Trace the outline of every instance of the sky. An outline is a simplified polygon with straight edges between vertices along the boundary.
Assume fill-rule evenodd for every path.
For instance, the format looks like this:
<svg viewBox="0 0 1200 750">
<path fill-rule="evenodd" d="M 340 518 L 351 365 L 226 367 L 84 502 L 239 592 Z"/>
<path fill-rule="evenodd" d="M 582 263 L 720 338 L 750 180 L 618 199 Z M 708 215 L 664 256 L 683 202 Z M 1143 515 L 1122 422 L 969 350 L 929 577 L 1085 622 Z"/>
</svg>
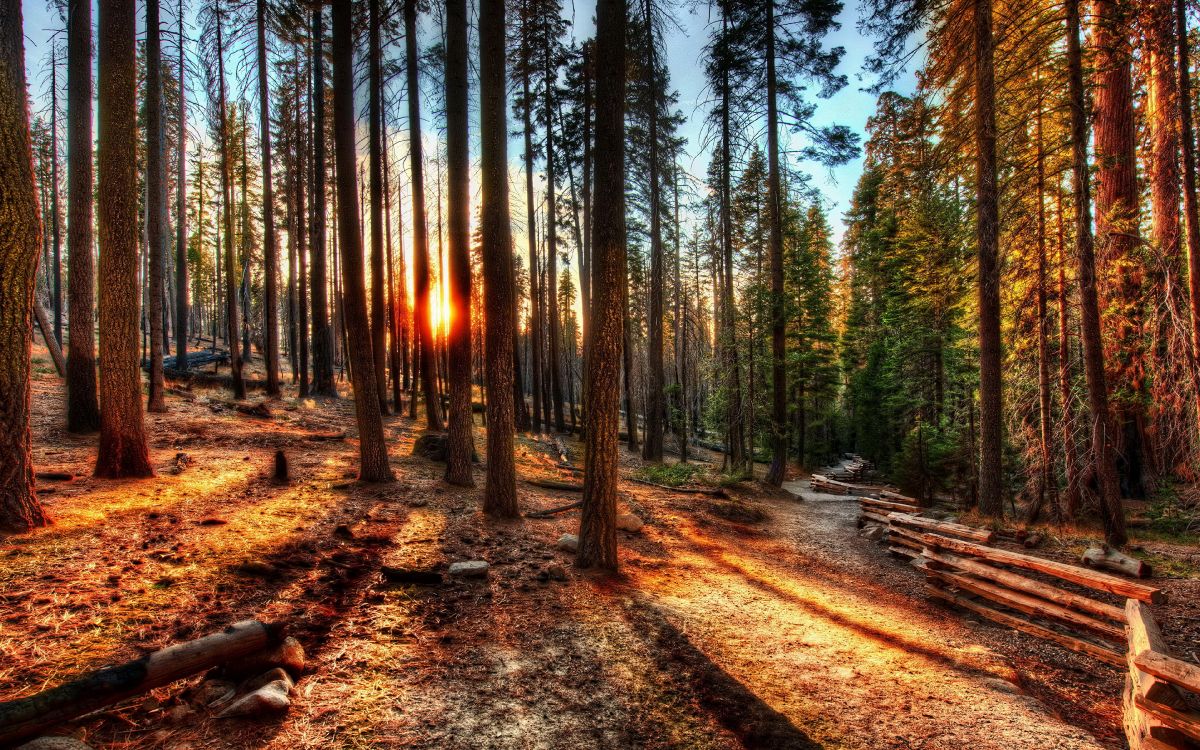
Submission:
<svg viewBox="0 0 1200 750">
<path fill-rule="evenodd" d="M 708 36 L 708 5 L 700 3 L 679 3 L 674 12 L 676 28 L 667 30 L 665 47 L 673 86 L 679 91 L 679 107 L 687 118 L 682 133 L 688 140 L 685 167 L 693 176 L 703 177 L 710 155 L 703 149 L 704 125 L 708 108 L 701 55 Z M 862 37 L 857 29 L 857 2 L 848 0 L 839 18 L 842 27 L 828 38 L 828 46 L 843 46 L 846 51 L 838 72 L 848 76 L 849 84 L 830 99 L 819 101 L 813 124 L 845 124 L 864 137 L 864 127 L 875 106 L 875 97 L 862 90 L 867 82 L 859 80 L 863 61 L 871 49 L 870 40 Z M 46 89 L 46 62 L 51 32 L 62 25 L 49 9 L 49 0 L 23 0 L 27 71 L 37 106 Z M 817 164 L 802 164 L 824 196 L 827 214 L 839 241 L 844 230 L 843 217 L 862 167 L 862 157 L 832 170 Z M 594 0 L 566 1 L 563 13 L 573 20 L 573 33 L 578 37 L 590 36 L 594 29 L 593 18 Z M 510 142 L 510 155 L 514 163 L 514 171 L 519 171 L 522 148 L 519 137 Z M 910 70 L 898 83 L 898 89 L 906 94 L 911 90 L 913 78 Z M 523 215 L 523 206 L 513 204 L 514 218 Z M 166 43 L 165 52 L 173 55 L 172 44 Z M 514 199 L 519 198 L 522 191 L 514 190 Z M 139 19 L 139 38 L 143 31 Z M 519 235 L 522 228 L 514 227 Z"/>
</svg>

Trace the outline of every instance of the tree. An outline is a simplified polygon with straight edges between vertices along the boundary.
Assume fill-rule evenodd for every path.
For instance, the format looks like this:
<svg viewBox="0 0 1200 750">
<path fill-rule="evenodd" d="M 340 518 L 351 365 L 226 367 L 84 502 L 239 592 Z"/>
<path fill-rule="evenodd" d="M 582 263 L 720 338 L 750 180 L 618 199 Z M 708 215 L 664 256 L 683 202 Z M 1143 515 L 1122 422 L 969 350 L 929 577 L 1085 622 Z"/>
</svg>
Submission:
<svg viewBox="0 0 1200 750">
<path fill-rule="evenodd" d="M 266 390 L 268 397 L 278 397 L 280 393 L 279 360 L 277 241 L 274 222 L 274 196 L 273 191 L 270 104 L 270 94 L 268 85 L 266 28 L 267 20 L 267 0 L 256 0 L 257 55 L 262 182 L 263 222 L 263 270 L 264 276 L 263 329 L 267 379 Z"/>
<path fill-rule="evenodd" d="M 325 70 L 323 46 L 323 6 L 315 3 L 312 14 L 312 148 L 313 158 L 310 203 L 312 215 L 310 241 L 311 271 L 308 276 L 311 287 L 311 321 L 313 380 L 313 393 L 323 396 L 337 396 L 334 381 L 333 356 L 334 348 L 333 331 L 330 323 L 327 290 L 328 282 L 326 256 L 326 190 L 325 183 L 327 170 L 325 150 Z M 302 293 L 301 298 L 301 344 L 302 376 L 307 374 L 307 315 Z M 299 264 L 304 269 L 303 252 Z"/>
<path fill-rule="evenodd" d="M 214 0 L 212 15 L 215 26 L 215 54 L 217 63 L 218 125 L 218 143 L 221 173 L 221 197 L 224 243 L 223 254 L 225 285 L 225 304 L 226 342 L 229 347 L 232 389 L 235 399 L 245 398 L 246 390 L 242 372 L 242 362 L 239 344 L 238 277 L 233 248 L 233 221 L 232 150 L 226 91 L 224 35 L 224 20 L 220 0 Z"/>
<path fill-rule="evenodd" d="M 376 381 L 379 386 L 379 406 L 381 414 L 389 413 L 386 388 L 387 326 L 385 311 L 383 197 L 384 186 L 383 175 L 382 132 L 383 121 L 382 102 L 383 84 L 382 75 L 379 0 L 370 0 L 368 26 L 369 62 L 369 158 L 370 162 L 371 238 L 370 261 L 372 281 L 370 302 L 372 347 L 374 354 L 374 368 Z"/>
<path fill-rule="evenodd" d="M 419 350 L 420 385 L 424 395 L 427 429 L 437 431 L 444 427 L 435 379 L 436 351 L 430 312 L 430 269 L 423 172 L 423 152 L 421 140 L 421 122 L 419 93 L 416 32 L 417 0 L 405 0 L 404 9 L 406 44 L 406 67 L 410 134 L 409 143 L 413 213 L 413 263 L 415 304 L 414 309 L 415 329 Z"/>
<path fill-rule="evenodd" d="M 69 333 L 66 386 L 67 392 L 67 429 L 76 433 L 93 432 L 99 428 L 100 418 L 97 391 L 95 347 L 93 229 L 92 90 L 92 14 L 90 0 L 71 0 L 68 5 L 68 252 L 69 272 L 68 283 Z"/>
<path fill-rule="evenodd" d="M 659 102 L 657 82 L 657 42 L 652 0 L 644 0 L 643 15 L 646 33 L 646 51 L 649 57 L 645 72 L 649 79 L 649 174 L 651 278 L 649 313 L 649 331 L 647 357 L 649 379 L 646 412 L 646 436 L 642 453 L 643 459 L 661 463 L 663 455 L 665 405 L 664 398 L 665 382 L 663 360 L 663 241 L 662 237 L 659 150 Z"/>
<path fill-rule="evenodd" d="M 352 3 L 336 2 L 332 11 L 332 48 L 334 87 L 334 123 L 339 244 L 343 286 L 343 312 L 345 316 L 352 385 L 355 397 L 355 410 L 360 442 L 360 479 L 369 482 L 387 482 L 395 479 L 389 466 L 381 415 L 378 406 L 380 384 L 376 382 L 366 298 L 356 168 L 352 14 Z"/>
<path fill-rule="evenodd" d="M 473 421 L 471 401 L 471 299 L 470 234 L 469 221 L 470 207 L 468 119 L 468 57 L 466 0 L 446 0 L 446 40 L 445 75 L 449 205 L 449 261 L 450 315 L 448 340 L 449 426 L 445 479 L 449 483 L 462 486 L 474 486 L 471 468 L 473 452 Z"/>
<path fill-rule="evenodd" d="M 1092 423 L 1092 457 L 1106 537 L 1111 544 L 1122 545 L 1126 539 L 1124 518 L 1115 466 L 1115 451 L 1109 409 L 1102 343 L 1100 313 L 1096 285 L 1096 265 L 1092 227 L 1086 107 L 1083 80 L 1082 47 L 1080 40 L 1079 0 L 1066 0 L 1067 54 L 1071 126 L 1072 166 L 1072 187 L 1075 210 L 1075 235 L 1080 291 L 1080 318 L 1089 406 Z"/>
<path fill-rule="evenodd" d="M 624 112 L 627 9 L 625 0 L 597 0 L 596 73 L 596 151 L 605 156 L 595 164 L 595 195 L 593 208 L 592 313 L 586 361 L 589 404 L 584 417 L 585 449 L 585 474 L 577 562 L 580 567 L 597 567 L 616 571 L 616 489 L 618 474 L 619 371 L 623 344 L 626 274 L 624 174 Z"/>
<path fill-rule="evenodd" d="M 143 421 L 137 335 L 139 312 L 138 273 L 138 194 L 136 170 L 136 93 L 135 4 L 133 0 L 103 0 L 99 3 L 98 68 L 98 148 L 97 161 L 99 194 L 104 196 L 98 213 L 99 277 L 105 281 L 100 286 L 99 302 L 100 348 L 104 353 L 99 372 L 101 431 L 95 473 L 98 477 L 116 478 L 153 476 Z"/>
<path fill-rule="evenodd" d="M 0 235 L 0 428 L 0 529 L 20 533 L 49 522 L 35 494 L 30 429 L 30 379 L 34 292 L 41 232 L 27 103 L 21 0 L 2 0 L 0 8 L 0 74 L 0 183 L 6 186 L 0 194 L 0 220 L 6 228 Z"/>
<path fill-rule="evenodd" d="M 177 189 L 176 222 L 176 306 L 175 329 L 176 347 L 175 370 L 188 371 L 187 340 L 189 329 L 189 276 L 187 218 L 187 170 L 186 65 L 183 0 L 179 0 L 177 16 L 178 25 L 179 80 L 178 127 L 177 157 L 178 161 L 176 185 Z"/>
<path fill-rule="evenodd" d="M 509 518 L 518 517 L 513 446 L 515 402 L 505 395 L 513 389 L 516 297 L 509 207 L 505 35 L 505 0 L 481 0 L 479 11 L 482 214 L 482 256 L 485 312 L 485 344 L 487 439 L 487 473 L 483 509 L 486 514 Z"/>
<path fill-rule="evenodd" d="M 146 227 L 148 254 L 148 309 L 147 314 L 150 336 L 150 373 L 147 411 L 158 413 L 166 412 L 164 393 L 163 364 L 164 335 L 162 330 L 164 317 L 163 302 L 164 272 L 167 235 L 166 174 L 163 116 L 163 88 L 159 0 L 146 0 L 146 81 L 145 94 L 146 130 Z"/>
</svg>

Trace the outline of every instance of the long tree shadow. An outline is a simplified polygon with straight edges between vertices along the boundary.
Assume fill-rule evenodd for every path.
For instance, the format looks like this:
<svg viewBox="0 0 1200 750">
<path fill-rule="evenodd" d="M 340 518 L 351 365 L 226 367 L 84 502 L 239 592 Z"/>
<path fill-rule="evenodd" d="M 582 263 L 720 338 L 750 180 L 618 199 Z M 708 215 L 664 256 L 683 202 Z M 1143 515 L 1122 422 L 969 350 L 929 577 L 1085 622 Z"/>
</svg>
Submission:
<svg viewBox="0 0 1200 750">
<path fill-rule="evenodd" d="M 638 597 L 633 597 L 626 602 L 625 614 L 635 634 L 645 640 L 648 654 L 656 663 L 664 680 L 672 684 L 678 692 L 687 692 L 724 727 L 736 735 L 745 747 L 787 750 L 821 750 L 824 746 L 812 739 L 786 716 L 767 704 L 748 688 L 716 664 L 684 633 L 671 623 L 662 610 Z"/>
</svg>

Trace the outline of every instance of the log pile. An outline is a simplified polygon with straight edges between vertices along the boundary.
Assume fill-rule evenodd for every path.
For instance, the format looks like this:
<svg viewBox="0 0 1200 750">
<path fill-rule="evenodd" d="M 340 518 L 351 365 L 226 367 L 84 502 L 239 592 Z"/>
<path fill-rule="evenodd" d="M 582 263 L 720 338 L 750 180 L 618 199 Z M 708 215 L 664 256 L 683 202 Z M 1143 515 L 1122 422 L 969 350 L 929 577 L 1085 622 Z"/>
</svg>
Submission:
<svg viewBox="0 0 1200 750">
<path fill-rule="evenodd" d="M 1125 603 L 1125 632 L 1128 644 L 1125 663 L 1128 669 L 1123 699 L 1124 727 L 1130 750 L 1174 750 L 1195 747 L 1200 743 L 1200 714 L 1190 709 L 1182 692 L 1200 693 L 1200 666 L 1171 656 L 1149 609 L 1142 601 L 1131 598 Z"/>
<path fill-rule="evenodd" d="M 992 532 L 974 529 L 975 539 L 962 533 L 948 534 L 946 529 L 918 528 L 929 519 L 919 519 L 915 529 L 912 517 L 895 519 L 906 539 L 922 548 L 913 563 L 927 574 L 927 594 L 1002 625 L 1019 630 L 1118 667 L 1125 666 L 1126 611 L 1102 598 L 1108 594 L 1150 604 L 1166 601 L 1161 589 L 1087 568 L 988 546 Z M 1080 593 L 1076 587 L 1092 590 Z M 892 513 L 888 520 L 903 514 Z"/>
<path fill-rule="evenodd" d="M 868 490 L 831 477 L 823 474 L 813 474 L 810 481 L 810 486 L 813 491 L 837 495 L 858 495 L 867 494 Z"/>
<path fill-rule="evenodd" d="M 844 461 L 841 465 L 825 467 L 821 472 L 822 477 L 843 482 L 856 482 L 864 478 L 873 468 L 873 463 L 855 454 L 846 454 Z"/>
<path fill-rule="evenodd" d="M 880 491 L 876 494 L 859 496 L 860 514 L 857 527 L 861 528 L 870 522 L 885 526 L 889 526 L 888 513 L 897 512 L 911 514 L 917 514 L 922 511 L 916 500 L 893 493 L 884 491 Z"/>
</svg>

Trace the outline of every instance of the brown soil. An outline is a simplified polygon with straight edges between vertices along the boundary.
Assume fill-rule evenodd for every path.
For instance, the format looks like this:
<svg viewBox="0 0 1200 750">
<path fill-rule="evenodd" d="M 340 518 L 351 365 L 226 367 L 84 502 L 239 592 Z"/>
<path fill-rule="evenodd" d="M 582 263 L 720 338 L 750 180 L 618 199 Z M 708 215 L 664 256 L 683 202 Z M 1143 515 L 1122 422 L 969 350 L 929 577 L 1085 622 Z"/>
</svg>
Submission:
<svg viewBox="0 0 1200 750">
<path fill-rule="evenodd" d="M 190 399 L 169 393 L 170 414 L 147 416 L 158 477 L 134 482 L 90 478 L 96 438 L 63 431 L 61 381 L 36 367 L 34 436 L 37 468 L 79 475 L 69 482 L 46 482 L 43 498 L 55 525 L 0 541 L 0 700 L 27 695 L 78 674 L 251 617 L 286 623 L 311 654 L 312 671 L 299 682 L 290 714 L 274 721 L 218 720 L 180 706 L 196 677 L 64 728 L 97 747 L 146 748 L 973 748 L 1120 748 L 1119 671 L 1023 635 L 972 621 L 924 599 L 920 575 L 856 533 L 857 504 L 848 498 L 763 492 L 750 485 L 730 489 L 731 499 L 763 521 L 731 521 L 722 500 L 624 483 L 623 504 L 648 522 L 641 535 L 620 534 L 622 574 L 613 578 L 577 571 L 553 542 L 578 527 L 578 511 L 499 524 L 479 514 L 480 492 L 442 484 L 442 465 L 408 455 L 420 425 L 398 416 L 386 420 L 396 484 L 373 486 L 352 482 L 356 458 L 352 402 L 288 399 L 272 403 L 268 419 L 241 414 L 224 404 L 227 392 L 197 386 Z M 388 584 L 379 566 L 440 569 L 466 558 L 490 561 L 489 579 L 423 588 Z M 519 476 L 573 481 L 546 444 L 526 435 L 518 440 Z M 579 495 L 519 485 L 523 510 L 561 506 Z M 287 452 L 293 474 L 289 485 L 269 481 L 275 450 Z M 538 574 L 556 562 L 566 569 L 568 581 L 542 581 Z M 343 431 L 347 440 L 310 441 L 305 435 Z M 623 453 L 624 471 L 636 470 L 641 460 Z M 1195 587 L 1172 592 L 1195 600 Z"/>
</svg>

